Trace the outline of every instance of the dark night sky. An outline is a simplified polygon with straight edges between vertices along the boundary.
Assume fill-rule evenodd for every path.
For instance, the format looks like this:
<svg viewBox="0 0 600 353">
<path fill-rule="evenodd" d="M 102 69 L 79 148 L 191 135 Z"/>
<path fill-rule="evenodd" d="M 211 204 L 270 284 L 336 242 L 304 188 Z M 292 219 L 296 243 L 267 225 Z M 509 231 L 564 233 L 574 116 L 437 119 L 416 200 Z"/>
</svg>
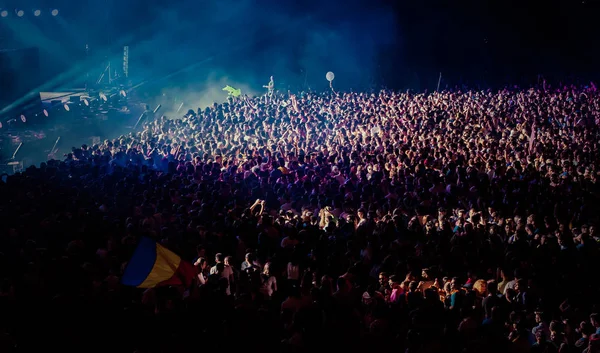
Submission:
<svg viewBox="0 0 600 353">
<path fill-rule="evenodd" d="M 512 0 L 468 0 L 454 1 L 432 0 L 408 1 L 374 0 L 327 1 L 309 0 L 286 2 L 271 0 L 244 0 L 245 11 L 232 15 L 227 12 L 234 9 L 238 2 L 143 0 L 120 1 L 110 0 L 73 2 L 65 0 L 39 0 L 35 3 L 43 9 L 58 7 L 66 26 L 60 28 L 49 22 L 42 31 L 53 38 L 55 47 L 70 59 L 49 52 L 47 62 L 52 62 L 52 69 L 58 73 L 82 57 L 84 43 L 90 43 L 102 57 L 104 47 L 111 46 L 116 57 L 120 51 L 119 40 L 127 36 L 132 49 L 132 60 L 144 68 L 144 75 L 159 75 L 193 63 L 195 58 L 211 56 L 227 47 L 244 47 L 233 54 L 215 59 L 222 66 L 226 66 L 229 75 L 248 81 L 238 68 L 250 69 L 260 76 L 273 72 L 291 81 L 299 81 L 305 69 L 317 71 L 314 78 L 309 75 L 308 80 L 322 80 L 322 71 L 330 67 L 343 78 L 362 67 L 366 73 L 359 81 L 363 84 L 368 81 L 398 88 L 434 89 L 441 71 L 444 84 L 454 85 L 464 83 L 493 86 L 505 83 L 534 83 L 538 73 L 551 80 L 597 79 L 598 35 L 600 31 L 595 24 L 600 14 L 598 0 L 544 1 Z M 2 32 L 9 23 L 0 19 L 0 48 L 37 45 L 45 39 L 24 34 L 19 37 Z M 304 16 L 310 17 L 310 24 L 302 24 L 278 34 L 278 28 Z M 0 0 L 0 6 L 29 8 L 28 0 L 12 2 Z M 137 43 L 146 43 L 151 49 L 135 50 Z M 318 52 L 333 44 L 340 46 L 327 53 Z M 372 66 L 365 64 L 373 51 L 376 58 Z M 174 30 L 179 24 L 194 21 L 183 30 Z M 238 39 L 226 40 L 232 33 L 237 33 Z M 238 57 L 242 57 L 248 61 L 240 65 Z M 362 56 L 352 62 L 349 58 Z"/>
<path fill-rule="evenodd" d="M 444 72 L 444 77 L 456 83 L 462 77 L 467 81 L 494 84 L 505 82 L 532 82 L 540 73 L 548 78 L 563 79 L 572 76 L 583 78 L 597 78 L 598 34 L 598 2 L 589 0 L 551 1 L 506 0 L 502 1 L 463 1 L 455 2 L 435 0 L 397 2 L 396 6 L 401 32 L 412 34 L 406 36 L 406 50 L 403 55 L 411 68 L 437 80 L 436 70 Z"/>
</svg>

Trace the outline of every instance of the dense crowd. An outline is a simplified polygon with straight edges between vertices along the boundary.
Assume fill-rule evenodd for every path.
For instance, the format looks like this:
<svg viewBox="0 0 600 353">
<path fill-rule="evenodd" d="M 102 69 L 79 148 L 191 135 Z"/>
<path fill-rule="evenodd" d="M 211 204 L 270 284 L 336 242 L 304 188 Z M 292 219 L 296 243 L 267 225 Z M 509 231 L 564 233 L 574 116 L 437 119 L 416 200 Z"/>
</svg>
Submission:
<svg viewBox="0 0 600 353">
<path fill-rule="evenodd" d="M 592 87 L 417 94 L 392 92 L 282 95 L 235 99 L 175 119 L 159 118 L 144 122 L 142 130 L 97 145 L 74 148 L 64 161 L 53 160 L 10 177 L 0 184 L 1 351 L 158 352 L 236 351 L 293 352 L 325 351 L 356 352 L 600 352 L 599 285 L 593 258 L 598 258 L 598 201 L 600 94 Z M 147 290 L 122 286 L 119 280 L 141 236 L 153 238 L 197 267 L 192 287 L 160 287 Z"/>
</svg>

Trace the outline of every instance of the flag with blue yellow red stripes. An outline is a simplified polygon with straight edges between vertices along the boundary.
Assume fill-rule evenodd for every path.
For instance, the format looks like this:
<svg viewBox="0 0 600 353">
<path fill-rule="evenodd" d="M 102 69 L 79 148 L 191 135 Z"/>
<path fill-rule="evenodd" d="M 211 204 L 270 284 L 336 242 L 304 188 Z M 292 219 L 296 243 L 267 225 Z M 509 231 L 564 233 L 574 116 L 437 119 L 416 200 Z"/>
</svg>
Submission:
<svg viewBox="0 0 600 353">
<path fill-rule="evenodd" d="M 195 270 L 192 264 L 181 259 L 181 257 L 160 244 L 151 239 L 146 237 L 142 237 L 132 257 L 128 263 L 121 281 L 124 285 L 142 288 L 151 288 L 159 286 L 178 285 L 189 287 L 195 275 Z"/>
</svg>

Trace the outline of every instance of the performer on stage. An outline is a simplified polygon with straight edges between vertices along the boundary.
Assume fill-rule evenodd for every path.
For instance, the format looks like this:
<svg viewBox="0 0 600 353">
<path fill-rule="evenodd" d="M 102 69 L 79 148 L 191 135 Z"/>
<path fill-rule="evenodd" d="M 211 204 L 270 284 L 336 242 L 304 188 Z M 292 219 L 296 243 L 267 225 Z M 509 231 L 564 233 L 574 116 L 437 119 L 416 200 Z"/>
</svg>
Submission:
<svg viewBox="0 0 600 353">
<path fill-rule="evenodd" d="M 264 85 L 263 87 L 268 89 L 268 97 L 272 97 L 274 92 L 274 80 L 273 76 L 270 76 L 270 80 L 268 85 Z"/>
</svg>

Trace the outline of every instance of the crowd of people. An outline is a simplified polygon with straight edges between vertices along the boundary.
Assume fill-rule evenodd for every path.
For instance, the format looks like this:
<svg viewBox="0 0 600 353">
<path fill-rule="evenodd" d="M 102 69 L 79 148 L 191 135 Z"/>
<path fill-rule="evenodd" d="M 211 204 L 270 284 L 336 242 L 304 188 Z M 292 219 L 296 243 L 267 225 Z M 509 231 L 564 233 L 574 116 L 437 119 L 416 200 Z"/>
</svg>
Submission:
<svg viewBox="0 0 600 353">
<path fill-rule="evenodd" d="M 599 284 L 593 259 L 598 257 L 600 92 L 593 87 L 532 88 L 419 94 L 407 92 L 274 94 L 255 98 L 235 98 L 172 120 L 164 117 L 146 121 L 141 130 L 95 145 L 76 148 L 62 161 L 53 160 L 6 178 L 0 184 L 1 233 L 0 246 L 1 352 L 56 349 L 61 351 L 184 352 L 206 351 L 323 352 L 329 351 L 352 352 L 600 352 Z M 197 273 L 192 285 L 142 289 L 122 286 L 119 281 L 140 237 L 152 238 L 194 265 Z"/>
</svg>

